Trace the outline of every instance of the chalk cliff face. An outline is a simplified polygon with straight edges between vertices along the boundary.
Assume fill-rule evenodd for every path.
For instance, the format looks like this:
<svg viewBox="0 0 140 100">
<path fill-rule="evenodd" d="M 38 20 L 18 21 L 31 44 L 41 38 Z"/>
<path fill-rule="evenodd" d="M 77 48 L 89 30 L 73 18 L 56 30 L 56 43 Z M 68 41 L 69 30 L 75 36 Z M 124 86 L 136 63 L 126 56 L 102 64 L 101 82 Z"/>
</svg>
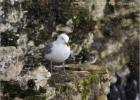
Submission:
<svg viewBox="0 0 140 100">
<path fill-rule="evenodd" d="M 98 100 L 138 100 L 139 96 L 138 95 L 139 91 L 138 87 L 139 83 L 138 76 L 139 70 L 139 40 L 138 36 L 139 30 L 139 0 L 132 1 L 130 0 L 63 0 L 0 0 L 0 82 L 0 99 L 4 100 L 8 99 L 43 100 L 50 99 L 59 100 Z M 66 32 L 70 36 L 71 56 L 66 62 L 66 73 L 63 72 L 63 68 L 58 64 L 53 65 L 55 68 L 53 74 L 48 71 L 49 67 L 48 62 L 44 60 L 41 51 L 45 44 L 55 39 L 60 32 Z"/>
</svg>

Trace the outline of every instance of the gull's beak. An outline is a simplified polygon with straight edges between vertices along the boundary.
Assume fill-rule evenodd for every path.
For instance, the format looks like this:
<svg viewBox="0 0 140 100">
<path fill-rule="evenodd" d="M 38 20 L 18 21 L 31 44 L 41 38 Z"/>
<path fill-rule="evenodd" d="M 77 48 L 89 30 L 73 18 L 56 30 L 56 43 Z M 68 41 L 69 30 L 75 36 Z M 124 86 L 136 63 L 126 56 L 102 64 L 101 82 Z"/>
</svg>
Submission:
<svg viewBox="0 0 140 100">
<path fill-rule="evenodd" d="M 64 43 L 68 46 L 69 46 L 69 43 L 67 42 Z"/>
</svg>

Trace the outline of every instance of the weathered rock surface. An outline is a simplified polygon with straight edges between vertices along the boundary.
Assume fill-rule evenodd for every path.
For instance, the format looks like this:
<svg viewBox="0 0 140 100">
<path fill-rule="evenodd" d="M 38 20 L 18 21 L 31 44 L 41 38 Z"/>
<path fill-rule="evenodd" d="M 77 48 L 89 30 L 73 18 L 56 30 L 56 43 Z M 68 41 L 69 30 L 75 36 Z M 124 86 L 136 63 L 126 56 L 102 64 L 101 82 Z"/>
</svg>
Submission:
<svg viewBox="0 0 140 100">
<path fill-rule="evenodd" d="M 29 88 L 28 86 L 28 82 L 31 80 L 34 82 L 35 86 L 33 86 L 37 89 L 35 90 L 39 90 L 40 87 L 43 87 L 47 85 L 47 81 L 51 76 L 50 72 L 48 72 L 44 66 L 41 66 L 37 67 L 38 68 L 32 70 L 24 69 L 22 70 L 21 74 L 16 77 L 16 81 L 18 81 L 22 89 L 25 90 Z"/>
<path fill-rule="evenodd" d="M 32 100 L 30 99 L 37 100 L 50 100 L 48 99 L 57 100 L 62 100 L 66 99 L 75 100 L 86 100 L 90 99 L 91 100 L 95 100 L 101 96 L 99 95 L 106 95 L 106 88 L 110 89 L 109 88 L 109 85 L 105 85 L 110 81 L 110 73 L 105 69 L 101 66 L 93 65 L 84 64 L 86 65 L 78 64 L 72 64 L 68 65 L 67 65 L 65 73 L 63 67 L 59 66 L 55 66 L 52 76 L 50 74 L 45 68 L 44 66 L 40 66 L 35 69 L 25 69 L 17 76 L 15 80 L 9 81 L 2 81 L 1 84 L 1 98 L 4 100 L 7 98 L 10 99 L 17 99 Z"/>
<path fill-rule="evenodd" d="M 16 77 L 17 76 L 19 75 L 23 67 L 23 57 L 24 59 L 23 51 L 20 49 L 15 49 L 17 48 L 10 46 L 12 47 L 0 47 L 0 81 L 7 81 L 14 80 Z"/>
<path fill-rule="evenodd" d="M 108 73 L 108 71 L 101 66 L 94 65 L 90 65 L 86 64 L 85 65 L 81 64 L 69 64 L 71 65 L 67 65 L 66 70 L 67 68 L 66 72 L 63 71 L 63 67 L 58 67 L 56 66 L 51 78 L 50 77 L 49 83 L 52 86 L 56 88 L 56 94 L 54 98 L 52 99 L 57 100 L 77 100 L 95 100 L 101 95 L 106 95 L 105 88 L 108 88 L 109 90 L 109 84 L 108 86 L 104 85 L 107 84 L 110 80 L 110 73 Z"/>
<path fill-rule="evenodd" d="M 15 49 L 17 48 L 10 46 L 12 47 L 0 47 L 0 79 L 1 83 L 0 90 L 0 99 L 4 100 L 9 99 L 18 99 L 14 97 L 18 97 L 22 99 L 22 98 L 26 100 L 30 100 L 31 98 L 34 100 L 39 100 L 36 98 L 44 98 L 51 99 L 55 94 L 55 89 L 50 87 L 49 86 L 47 82 L 47 81 L 51 76 L 50 72 L 47 71 L 45 67 L 46 66 L 39 66 L 35 69 L 29 70 L 31 69 L 24 69 L 23 66 L 24 60 L 23 62 L 24 55 L 23 51 L 20 49 Z M 42 89 L 43 87 L 43 91 Z"/>
<path fill-rule="evenodd" d="M 36 100 L 41 99 L 39 100 L 52 99 L 50 98 L 54 97 L 55 93 L 55 89 L 49 86 L 47 80 L 48 82 L 48 80 L 51 76 L 50 72 L 48 72 L 44 66 L 40 66 L 35 69 L 31 70 L 27 69 L 23 69 L 19 75 L 15 77 L 16 78 L 10 81 L 6 81 L 8 80 L 1 81 L 1 88 L 0 90 L 2 90 L 2 95 L 0 97 L 5 100 L 7 98 L 12 99 L 16 98 L 17 100 L 17 97 L 25 100 L 32 100 L 30 99 Z"/>
</svg>

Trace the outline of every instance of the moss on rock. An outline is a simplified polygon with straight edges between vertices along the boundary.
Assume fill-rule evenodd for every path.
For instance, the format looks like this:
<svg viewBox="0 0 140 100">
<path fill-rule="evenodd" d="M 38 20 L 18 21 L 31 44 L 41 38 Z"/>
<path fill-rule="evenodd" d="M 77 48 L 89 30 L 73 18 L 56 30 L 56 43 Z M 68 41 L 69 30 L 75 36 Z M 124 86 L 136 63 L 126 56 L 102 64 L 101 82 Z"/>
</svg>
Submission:
<svg viewBox="0 0 140 100">
<path fill-rule="evenodd" d="M 77 96 L 75 95 L 79 96 L 80 100 L 88 100 L 89 97 L 92 96 L 93 92 L 92 94 L 93 89 L 92 91 L 93 88 L 92 88 L 95 83 L 97 85 L 99 82 L 99 77 L 98 77 L 95 75 L 91 75 L 87 77 L 85 77 L 75 82 L 71 82 L 63 84 L 58 84 L 54 87 L 56 87 L 56 96 L 57 98 L 59 94 L 59 98 L 61 98 L 63 100 L 68 100 L 66 99 L 71 98 L 71 100 L 75 100 L 74 98 Z M 98 90 L 95 90 L 97 93 L 98 95 Z M 95 94 L 94 94 L 94 96 L 97 96 Z M 95 97 L 93 97 L 95 98 L 97 97 Z"/>
</svg>

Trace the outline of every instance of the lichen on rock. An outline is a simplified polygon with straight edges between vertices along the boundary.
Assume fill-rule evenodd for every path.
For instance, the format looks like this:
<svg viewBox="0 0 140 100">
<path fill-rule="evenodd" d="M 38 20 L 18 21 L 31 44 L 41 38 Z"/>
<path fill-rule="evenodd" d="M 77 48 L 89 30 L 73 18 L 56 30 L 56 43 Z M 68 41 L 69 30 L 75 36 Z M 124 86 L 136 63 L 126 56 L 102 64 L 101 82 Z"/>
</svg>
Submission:
<svg viewBox="0 0 140 100">
<path fill-rule="evenodd" d="M 9 81 L 14 79 L 17 78 L 15 77 L 19 75 L 23 67 L 23 60 L 24 56 L 22 55 L 24 55 L 22 50 L 21 49 L 17 49 L 14 47 L 0 47 L 0 67 L 1 65 L 0 70 L 0 75 L 1 73 L 0 77 L 0 81 Z"/>
</svg>

